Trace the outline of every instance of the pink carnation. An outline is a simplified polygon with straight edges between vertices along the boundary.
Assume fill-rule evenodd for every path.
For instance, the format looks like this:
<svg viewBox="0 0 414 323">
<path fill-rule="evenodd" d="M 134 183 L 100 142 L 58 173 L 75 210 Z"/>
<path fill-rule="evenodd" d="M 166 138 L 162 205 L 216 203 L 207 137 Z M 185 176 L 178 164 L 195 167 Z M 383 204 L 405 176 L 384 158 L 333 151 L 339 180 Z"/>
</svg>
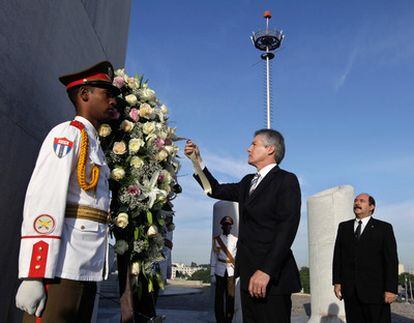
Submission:
<svg viewBox="0 0 414 323">
<path fill-rule="evenodd" d="M 131 195 L 136 196 L 141 194 L 140 188 L 138 186 L 134 185 L 130 185 L 127 189 L 127 192 Z"/>
<path fill-rule="evenodd" d="M 162 174 L 161 173 L 158 177 L 158 182 L 163 182 L 165 176 Z"/>
<path fill-rule="evenodd" d="M 131 108 L 130 112 L 129 113 L 130 118 L 135 122 L 137 122 L 139 119 L 139 110 L 135 108 Z"/>
<path fill-rule="evenodd" d="M 114 85 L 119 88 L 122 88 L 125 84 L 125 83 L 124 79 L 120 76 L 116 76 L 113 81 L 113 85 Z"/>
<path fill-rule="evenodd" d="M 163 139 L 159 138 L 158 137 L 155 141 L 155 144 L 158 149 L 164 148 L 163 147 L 165 143 L 165 141 Z"/>
</svg>

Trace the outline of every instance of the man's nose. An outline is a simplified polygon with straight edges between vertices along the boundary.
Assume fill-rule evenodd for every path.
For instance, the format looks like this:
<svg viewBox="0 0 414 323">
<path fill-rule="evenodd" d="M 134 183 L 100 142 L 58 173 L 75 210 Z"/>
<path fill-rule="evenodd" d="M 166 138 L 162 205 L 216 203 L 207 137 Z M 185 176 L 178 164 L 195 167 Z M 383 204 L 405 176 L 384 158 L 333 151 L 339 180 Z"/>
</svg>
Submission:
<svg viewBox="0 0 414 323">
<path fill-rule="evenodd" d="M 116 98 L 112 97 L 110 97 L 109 100 L 109 104 L 113 106 L 116 104 Z"/>
</svg>

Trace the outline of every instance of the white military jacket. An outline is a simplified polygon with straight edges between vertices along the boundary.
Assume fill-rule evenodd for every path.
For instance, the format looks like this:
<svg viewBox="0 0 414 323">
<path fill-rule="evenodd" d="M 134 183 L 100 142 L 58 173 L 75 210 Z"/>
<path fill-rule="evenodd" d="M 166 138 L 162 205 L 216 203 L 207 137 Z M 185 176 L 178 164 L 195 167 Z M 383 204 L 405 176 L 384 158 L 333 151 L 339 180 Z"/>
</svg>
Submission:
<svg viewBox="0 0 414 323">
<path fill-rule="evenodd" d="M 89 142 L 88 159 L 86 165 L 86 175 L 91 173 L 91 163 L 100 167 L 100 175 L 98 183 L 95 189 L 85 191 L 80 188 L 77 178 L 77 165 L 80 148 L 81 130 L 67 122 L 58 125 L 50 131 L 43 143 L 27 191 L 24 206 L 19 263 L 19 278 L 47 278 L 51 279 L 58 277 L 81 281 L 99 281 L 108 276 L 103 268 L 107 268 L 107 225 L 86 219 L 65 218 L 65 209 L 67 204 L 83 205 L 108 212 L 110 204 L 110 194 L 108 182 L 110 171 L 105 161 L 105 157 L 100 145 L 97 131 L 87 119 L 77 116 L 76 120 L 84 125 L 88 135 Z"/>
<path fill-rule="evenodd" d="M 217 241 L 216 237 L 213 238 L 213 243 L 210 262 L 211 266 L 211 275 L 215 274 L 223 278 L 227 269 L 227 276 L 234 276 L 234 266 L 229 260 L 226 254 L 222 249 Z M 236 248 L 238 238 L 230 233 L 228 236 L 221 234 L 219 236 L 227 248 L 231 255 L 235 258 L 236 256 L 237 246 Z"/>
</svg>

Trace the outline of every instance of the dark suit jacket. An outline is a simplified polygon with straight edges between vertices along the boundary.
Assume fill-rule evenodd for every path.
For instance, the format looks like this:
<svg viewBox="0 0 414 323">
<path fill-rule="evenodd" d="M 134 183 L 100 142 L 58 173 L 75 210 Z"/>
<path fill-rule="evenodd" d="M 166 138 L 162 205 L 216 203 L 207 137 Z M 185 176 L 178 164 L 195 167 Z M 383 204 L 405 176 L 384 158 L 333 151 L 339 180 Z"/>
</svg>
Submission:
<svg viewBox="0 0 414 323">
<path fill-rule="evenodd" d="M 300 218 L 301 196 L 299 184 L 296 176 L 275 166 L 263 179 L 252 194 L 248 194 L 253 174 L 247 175 L 238 183 L 228 184 L 220 184 L 205 167 L 203 171 L 208 179 L 212 188 L 210 196 L 216 199 L 239 202 L 239 235 L 236 258 L 236 277 L 240 275 L 241 288 L 247 291 L 250 278 L 256 270 L 260 270 L 270 275 L 271 279 L 268 285 L 268 294 L 288 294 L 300 291 L 301 287 L 297 265 L 290 249 L 296 234 Z"/>
<path fill-rule="evenodd" d="M 354 219 L 339 224 L 334 250 L 333 267 L 333 284 L 341 284 L 341 290 L 344 300 L 348 297 L 356 290 L 357 294 L 362 302 L 369 303 L 384 303 L 384 291 L 397 293 L 398 281 L 398 266 L 397 247 L 391 224 L 372 218 L 368 222 L 359 240 L 354 237 Z"/>
</svg>

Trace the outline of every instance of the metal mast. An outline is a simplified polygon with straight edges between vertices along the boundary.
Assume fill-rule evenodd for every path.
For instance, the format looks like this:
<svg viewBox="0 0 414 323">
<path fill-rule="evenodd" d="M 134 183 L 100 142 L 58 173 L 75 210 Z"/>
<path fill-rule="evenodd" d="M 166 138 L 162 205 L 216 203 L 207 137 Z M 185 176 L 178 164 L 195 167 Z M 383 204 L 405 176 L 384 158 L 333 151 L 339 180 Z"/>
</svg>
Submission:
<svg viewBox="0 0 414 323">
<path fill-rule="evenodd" d="M 270 121 L 271 110 L 270 89 L 270 62 L 276 55 L 272 52 L 279 48 L 284 38 L 283 32 L 275 29 L 269 29 L 269 22 L 271 18 L 271 11 L 265 11 L 264 16 L 266 20 L 266 30 L 252 33 L 251 39 L 255 47 L 260 50 L 266 53 L 261 54 L 261 58 L 266 61 L 266 96 L 267 100 L 266 104 L 267 126 L 268 130 L 271 128 Z"/>
</svg>

